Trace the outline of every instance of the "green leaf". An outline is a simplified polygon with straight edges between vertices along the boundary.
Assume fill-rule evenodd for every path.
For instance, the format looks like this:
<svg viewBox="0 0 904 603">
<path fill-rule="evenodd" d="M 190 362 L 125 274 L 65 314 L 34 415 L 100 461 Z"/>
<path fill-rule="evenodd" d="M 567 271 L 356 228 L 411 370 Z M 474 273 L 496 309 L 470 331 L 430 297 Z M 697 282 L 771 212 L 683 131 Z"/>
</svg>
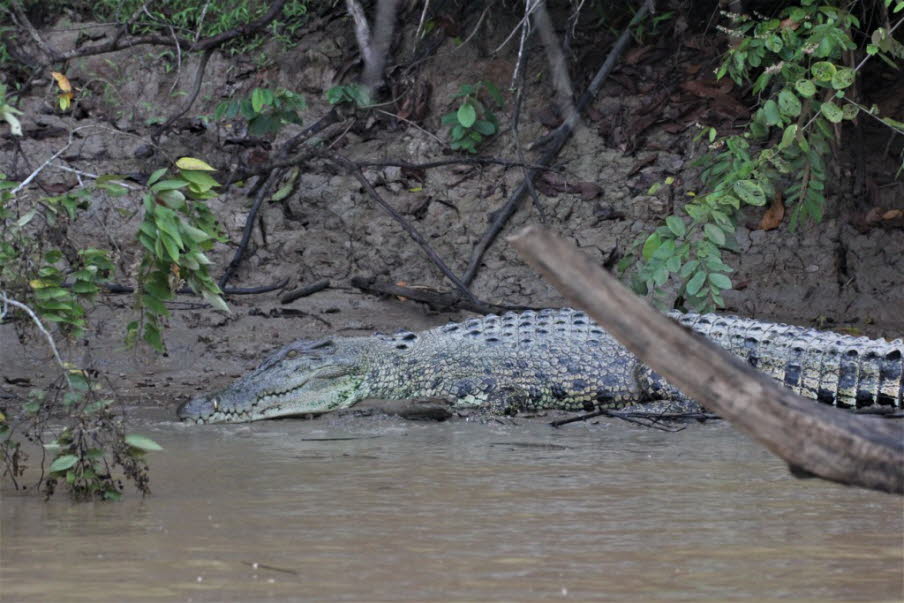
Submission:
<svg viewBox="0 0 904 603">
<path fill-rule="evenodd" d="M 666 269 L 670 272 L 678 272 L 681 268 L 681 263 L 682 261 L 680 255 L 673 255 L 666 261 L 665 265 Z"/>
<path fill-rule="evenodd" d="M 62 455 L 56 458 L 50 465 L 49 470 L 52 473 L 64 471 L 69 469 L 77 463 L 79 459 L 76 455 L 68 454 L 66 455 Z"/>
<path fill-rule="evenodd" d="M 679 272 L 679 277 L 686 278 L 696 271 L 700 264 L 700 260 L 692 260 L 683 265 Z"/>
<path fill-rule="evenodd" d="M 838 68 L 831 78 L 831 84 L 833 88 L 840 91 L 845 89 L 851 86 L 855 80 L 856 74 L 853 69 L 846 67 Z"/>
<path fill-rule="evenodd" d="M 159 328 L 152 324 L 146 324 L 143 336 L 144 341 L 149 344 L 152 348 L 161 353 L 165 351 L 161 334 Z"/>
<path fill-rule="evenodd" d="M 168 316 L 169 312 L 163 303 L 157 298 L 151 295 L 146 294 L 141 296 L 141 301 L 144 307 L 153 313 L 162 316 Z"/>
<path fill-rule="evenodd" d="M 682 219 L 676 216 L 668 216 L 666 219 L 666 224 L 670 231 L 677 237 L 683 237 L 686 233 L 686 225 Z"/>
<path fill-rule="evenodd" d="M 189 185 L 189 181 L 182 179 L 171 179 L 158 182 L 150 187 L 150 190 L 155 193 L 182 188 Z"/>
<path fill-rule="evenodd" d="M 201 160 L 191 157 L 182 157 L 177 160 L 175 165 L 181 170 L 213 171 L 217 171 L 217 170 Z"/>
<path fill-rule="evenodd" d="M 831 63 L 826 61 L 821 61 L 813 64 L 811 67 L 811 72 L 817 81 L 826 82 L 830 82 L 837 71 L 835 66 Z"/>
<path fill-rule="evenodd" d="M 827 120 L 833 123 L 839 123 L 843 120 L 844 116 L 843 110 L 830 101 L 824 101 L 820 107 L 820 111 Z"/>
<path fill-rule="evenodd" d="M 805 98 L 809 98 L 813 96 L 816 92 L 816 87 L 810 80 L 806 79 L 800 79 L 795 84 L 795 89 L 801 96 Z"/>
<path fill-rule="evenodd" d="M 159 193 L 157 197 L 171 209 L 180 210 L 185 206 L 185 196 L 180 190 L 168 190 Z"/>
<path fill-rule="evenodd" d="M 181 231 L 193 242 L 199 243 L 210 239 L 211 237 L 207 232 L 185 223 L 181 223 Z"/>
<path fill-rule="evenodd" d="M 671 257 L 675 254 L 675 243 L 673 239 L 665 239 L 653 254 L 652 259 L 655 260 L 663 261 Z"/>
<path fill-rule="evenodd" d="M 497 107 L 502 107 L 504 103 L 504 99 L 501 92 L 497 86 L 492 82 L 487 81 L 483 83 L 485 88 L 493 101 L 496 103 Z"/>
<path fill-rule="evenodd" d="M 100 289 L 92 283 L 83 281 L 76 281 L 71 288 L 73 292 L 82 295 L 91 295 L 97 293 Z"/>
<path fill-rule="evenodd" d="M 151 439 L 145 436 L 138 434 L 129 434 L 124 437 L 126 443 L 130 446 L 145 451 L 162 451 L 163 449 L 161 446 Z"/>
<path fill-rule="evenodd" d="M 460 125 L 465 128 L 470 128 L 476 122 L 477 116 L 476 110 L 470 102 L 465 102 L 459 108 L 457 114 L 457 118 Z"/>
<path fill-rule="evenodd" d="M 185 179 L 194 185 L 198 192 L 205 192 L 220 184 L 208 173 L 204 171 L 190 170 L 182 170 L 180 173 Z"/>
<path fill-rule="evenodd" d="M 481 134 L 485 136 L 490 136 L 496 133 L 497 129 L 496 125 L 489 121 L 485 120 L 477 120 L 474 125 L 474 129 Z"/>
<path fill-rule="evenodd" d="M 223 298 L 219 295 L 214 294 L 206 290 L 202 290 L 201 293 L 202 297 L 216 309 L 226 312 L 230 311 L 228 306 Z"/>
<path fill-rule="evenodd" d="M 715 287 L 719 289 L 729 289 L 733 286 L 729 277 L 723 274 L 719 273 L 710 273 L 708 278 L 710 283 Z"/>
<path fill-rule="evenodd" d="M 687 295 L 694 296 L 701 290 L 706 278 L 706 273 L 702 270 L 696 272 L 692 278 L 688 282 L 685 288 Z"/>
<path fill-rule="evenodd" d="M 766 199 L 765 194 L 760 185 L 754 181 L 749 179 L 736 181 L 732 188 L 734 193 L 744 202 L 750 205 L 759 206 L 765 205 Z"/>
<path fill-rule="evenodd" d="M 783 133 L 782 139 L 778 147 L 783 149 L 789 147 L 793 143 L 798 131 L 798 124 L 792 124 L 787 126 Z"/>
<path fill-rule="evenodd" d="M 653 255 L 662 243 L 662 240 L 658 234 L 654 233 L 647 238 L 642 249 L 642 257 L 648 261 Z"/>
<path fill-rule="evenodd" d="M 278 131 L 281 124 L 280 125 L 280 120 L 265 114 L 260 114 L 248 121 L 248 133 L 253 136 L 263 136 Z"/>
<path fill-rule="evenodd" d="M 654 283 L 658 288 L 665 284 L 668 280 L 669 272 L 666 265 L 662 264 L 657 267 L 653 272 L 652 279 Z"/>
<path fill-rule="evenodd" d="M 860 108 L 855 105 L 850 103 L 846 103 L 842 108 L 843 118 L 846 120 L 853 120 L 858 114 Z"/>
<path fill-rule="evenodd" d="M 153 185 L 156 182 L 167 172 L 167 168 L 160 168 L 152 173 L 148 180 L 146 185 L 149 187 Z"/>
<path fill-rule="evenodd" d="M 779 93 L 778 100 L 779 108 L 782 114 L 792 117 L 797 117 L 801 112 L 802 107 L 800 102 L 796 95 L 788 89 L 784 89 Z"/>
<path fill-rule="evenodd" d="M 766 120 L 766 123 L 771 126 L 781 125 L 784 123 L 780 113 L 779 108 L 776 102 L 770 99 L 763 105 L 763 114 Z"/>
<path fill-rule="evenodd" d="M 266 103 L 267 105 L 264 90 L 260 88 L 255 88 L 252 93 L 251 97 L 251 101 L 252 107 L 255 113 L 260 113 Z"/>
<path fill-rule="evenodd" d="M 703 228 L 706 237 L 716 245 L 723 245 L 725 242 L 725 234 L 723 230 L 714 224 L 705 224 Z"/>
<path fill-rule="evenodd" d="M 783 43 L 781 39 L 778 35 L 773 34 L 766 38 L 765 43 L 766 48 L 772 52 L 776 53 L 780 52 L 783 46 Z"/>
</svg>

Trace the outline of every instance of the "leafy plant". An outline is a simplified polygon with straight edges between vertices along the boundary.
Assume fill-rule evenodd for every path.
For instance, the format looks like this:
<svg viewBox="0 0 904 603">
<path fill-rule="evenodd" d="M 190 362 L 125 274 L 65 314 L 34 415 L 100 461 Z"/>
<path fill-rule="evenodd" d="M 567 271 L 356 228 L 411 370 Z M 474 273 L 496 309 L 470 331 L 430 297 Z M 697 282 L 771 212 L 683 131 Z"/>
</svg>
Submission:
<svg viewBox="0 0 904 603">
<path fill-rule="evenodd" d="M 15 136 L 22 136 L 21 124 L 16 116 L 23 113 L 8 103 L 6 97 L 6 86 L 0 83 L 0 119 L 7 122 L 10 128 L 10 132 Z"/>
<path fill-rule="evenodd" d="M 365 107 L 371 104 L 371 100 L 366 88 L 357 84 L 348 84 L 344 85 L 338 85 L 328 89 L 325 95 L 328 102 L 333 105 L 346 103 L 353 104 L 358 107 Z"/>
<path fill-rule="evenodd" d="M 64 251 L 47 245 L 45 231 L 77 217 L 79 211 L 87 207 L 89 191 L 82 189 L 29 203 L 16 184 L 0 175 L 0 323 L 11 319 L 21 333 L 25 329 L 17 318 L 25 317 L 43 334 L 60 369 L 60 378 L 48 389 L 34 388 L 22 405 L 26 420 L 14 424 L 4 411 L 0 411 L 0 454 L 3 474 L 17 487 L 28 460 L 17 435 L 38 443 L 44 442 L 51 414 L 66 425 L 58 437 L 45 447 L 55 455 L 39 482 L 48 498 L 61 479 L 76 499 L 96 498 L 115 499 L 121 495 L 123 484 L 114 474 L 115 467 L 143 493 L 148 493 L 148 467 L 141 456 L 156 445 L 145 436 L 125 435 L 123 420 L 111 407 L 112 399 L 101 397 L 102 387 L 85 371 L 63 362 L 45 322 L 57 325 L 63 335 L 78 338 L 85 330 L 86 305 L 98 294 L 100 284 L 109 279 L 113 265 L 106 250 L 92 248 Z M 108 176 L 98 180 L 93 189 L 120 195 L 125 189 Z M 27 304 L 11 297 L 9 291 L 15 291 Z"/>
<path fill-rule="evenodd" d="M 61 110 L 66 111 L 71 107 L 74 96 L 74 92 L 71 84 L 68 78 L 63 74 L 55 71 L 50 74 L 56 82 L 60 92 L 58 96 L 58 103 Z"/>
<path fill-rule="evenodd" d="M 248 132 L 253 136 L 263 136 L 277 132 L 286 123 L 302 124 L 299 112 L 305 109 L 306 104 L 303 97 L 291 91 L 280 88 L 274 91 L 266 88 L 255 88 L 249 96 L 243 99 L 234 99 L 220 103 L 216 108 L 214 115 L 215 119 L 232 119 L 240 115 L 248 121 Z"/>
<path fill-rule="evenodd" d="M 733 270 L 723 262 L 722 251 L 736 249 L 734 235 L 740 213 L 745 206 L 762 206 L 779 195 L 790 208 L 790 225 L 793 229 L 802 219 L 820 221 L 826 205 L 827 165 L 834 125 L 855 118 L 860 108 L 846 97 L 856 78 L 856 70 L 840 64 L 843 54 L 856 48 L 848 32 L 859 25 L 858 19 L 840 6 L 819 5 L 813 0 L 803 0 L 800 6 L 786 8 L 778 18 L 754 18 L 729 14 L 734 26 L 723 30 L 736 40 L 716 74 L 719 79 L 727 75 L 739 84 L 752 81 L 752 91 L 760 96 L 760 104 L 744 134 L 720 137 L 714 128 L 704 128 L 696 139 L 707 138 L 710 151 L 698 161 L 705 193 L 694 197 L 682 210 L 690 219 L 674 214 L 644 240 L 638 258 L 636 251 L 619 263 L 622 270 L 636 263 L 632 284 L 637 292 L 664 296 L 663 287 L 672 277 L 679 282 L 678 293 L 686 305 L 698 311 L 709 311 L 724 304 L 722 292 L 733 287 L 728 274 Z M 876 44 L 872 54 L 896 55 L 895 45 L 884 42 L 889 37 L 881 33 L 872 37 L 884 44 L 885 51 Z"/>
<path fill-rule="evenodd" d="M 480 99 L 481 92 L 486 91 L 497 108 L 503 107 L 504 101 L 498 88 L 492 82 L 479 82 L 478 84 L 463 84 L 453 98 L 461 98 L 458 108 L 442 117 L 442 123 L 448 126 L 451 140 L 451 148 L 455 150 L 464 150 L 470 153 L 476 153 L 479 146 L 484 142 L 486 138 L 498 133 L 498 120 L 492 112 Z"/>
<path fill-rule="evenodd" d="M 215 187 L 219 185 L 210 173 L 216 170 L 204 162 L 193 158 L 183 157 L 176 162 L 176 173 L 167 177 L 169 170 L 163 167 L 152 174 L 147 182 L 148 190 L 143 197 L 144 215 L 137 236 L 144 251 L 139 265 L 137 279 L 139 286 L 136 296 L 139 319 L 128 324 L 127 342 L 135 343 L 140 333 L 143 340 L 158 351 L 163 352 L 163 319 L 170 315 L 164 303 L 173 299 L 177 290 L 185 283 L 218 310 L 229 311 L 220 289 L 209 273 L 208 266 L 212 263 L 204 252 L 212 248 L 215 242 L 224 240 L 215 217 L 204 202 L 216 196 Z"/>
</svg>

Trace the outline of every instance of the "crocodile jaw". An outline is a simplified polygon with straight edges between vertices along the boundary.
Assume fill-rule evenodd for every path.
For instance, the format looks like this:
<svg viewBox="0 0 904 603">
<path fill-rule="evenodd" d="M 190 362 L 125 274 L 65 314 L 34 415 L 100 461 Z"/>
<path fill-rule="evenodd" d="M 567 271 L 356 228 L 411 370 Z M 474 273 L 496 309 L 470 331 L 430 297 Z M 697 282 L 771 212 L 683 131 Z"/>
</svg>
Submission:
<svg viewBox="0 0 904 603">
<path fill-rule="evenodd" d="M 199 424 L 211 423 L 244 422 L 295 415 L 318 414 L 350 406 L 366 397 L 361 360 L 358 347 L 352 339 L 336 345 L 331 341 L 309 342 L 297 342 L 283 348 L 264 361 L 259 368 L 216 393 L 196 397 L 180 406 L 177 413 L 182 421 Z"/>
</svg>

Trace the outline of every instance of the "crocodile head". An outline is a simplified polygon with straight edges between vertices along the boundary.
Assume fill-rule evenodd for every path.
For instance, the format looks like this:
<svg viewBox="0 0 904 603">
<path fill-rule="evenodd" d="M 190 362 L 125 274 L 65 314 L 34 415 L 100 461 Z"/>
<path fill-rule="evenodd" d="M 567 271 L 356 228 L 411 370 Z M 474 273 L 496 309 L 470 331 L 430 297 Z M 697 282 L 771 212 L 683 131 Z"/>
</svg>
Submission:
<svg viewBox="0 0 904 603">
<path fill-rule="evenodd" d="M 181 405 L 177 412 L 180 419 L 187 422 L 202 423 L 244 422 L 294 415 L 322 413 L 350 406 L 364 398 L 366 394 L 360 386 L 365 372 L 362 338 L 342 338 L 335 340 L 297 341 L 272 354 L 256 369 L 217 393 L 197 397 Z"/>
</svg>

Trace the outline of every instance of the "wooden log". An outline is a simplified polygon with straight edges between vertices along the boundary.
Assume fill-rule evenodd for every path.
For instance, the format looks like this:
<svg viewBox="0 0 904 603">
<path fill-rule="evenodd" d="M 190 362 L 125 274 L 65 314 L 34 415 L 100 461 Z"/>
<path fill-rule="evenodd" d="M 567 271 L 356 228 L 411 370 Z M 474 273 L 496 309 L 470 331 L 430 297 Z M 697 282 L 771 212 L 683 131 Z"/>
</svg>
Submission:
<svg viewBox="0 0 904 603">
<path fill-rule="evenodd" d="M 575 306 L 584 310 L 629 350 L 683 392 L 751 436 L 788 463 L 795 475 L 810 474 L 831 481 L 904 495 L 904 423 L 871 416 L 860 416 L 798 396 L 702 337 L 685 329 L 647 304 L 571 244 L 541 227 L 529 226 L 508 241 Z"/>
</svg>

